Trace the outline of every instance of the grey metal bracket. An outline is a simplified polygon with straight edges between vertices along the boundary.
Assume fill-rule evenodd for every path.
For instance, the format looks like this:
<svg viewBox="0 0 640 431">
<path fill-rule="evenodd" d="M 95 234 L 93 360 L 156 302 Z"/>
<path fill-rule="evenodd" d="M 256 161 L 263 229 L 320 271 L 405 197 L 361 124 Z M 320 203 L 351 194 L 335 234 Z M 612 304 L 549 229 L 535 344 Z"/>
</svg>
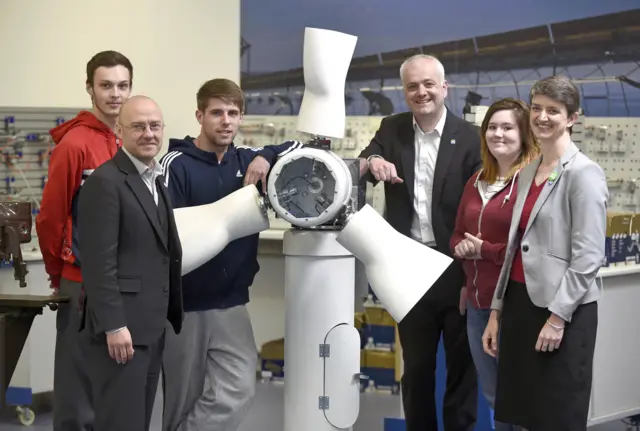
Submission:
<svg viewBox="0 0 640 431">
<path fill-rule="evenodd" d="M 323 358 L 330 357 L 330 345 L 328 344 L 320 344 L 319 347 L 319 357 Z"/>
<path fill-rule="evenodd" d="M 325 396 L 320 396 L 319 399 L 319 409 L 322 410 L 328 410 L 329 408 L 329 397 Z"/>
</svg>

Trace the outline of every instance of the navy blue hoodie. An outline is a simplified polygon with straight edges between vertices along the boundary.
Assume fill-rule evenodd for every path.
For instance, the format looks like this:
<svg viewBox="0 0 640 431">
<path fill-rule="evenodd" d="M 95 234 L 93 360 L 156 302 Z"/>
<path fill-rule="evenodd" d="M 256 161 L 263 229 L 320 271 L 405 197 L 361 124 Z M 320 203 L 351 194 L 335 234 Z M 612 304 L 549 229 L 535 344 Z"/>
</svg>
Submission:
<svg viewBox="0 0 640 431">
<path fill-rule="evenodd" d="M 280 145 L 257 148 L 230 145 L 220 164 L 216 154 L 199 149 L 194 143 L 194 138 L 188 136 L 183 139 L 170 139 L 168 152 L 160 161 L 174 208 L 187 207 L 213 203 L 242 188 L 244 175 L 251 161 L 258 155 L 265 157 L 272 167 L 278 157 L 298 148 L 302 148 L 302 143 L 295 141 L 288 141 Z M 257 254 L 259 235 L 255 234 L 233 241 L 213 259 L 183 277 L 184 311 L 197 311 L 228 308 L 246 304 L 249 300 L 249 289 L 259 269 Z M 262 193 L 261 183 L 257 186 Z"/>
</svg>

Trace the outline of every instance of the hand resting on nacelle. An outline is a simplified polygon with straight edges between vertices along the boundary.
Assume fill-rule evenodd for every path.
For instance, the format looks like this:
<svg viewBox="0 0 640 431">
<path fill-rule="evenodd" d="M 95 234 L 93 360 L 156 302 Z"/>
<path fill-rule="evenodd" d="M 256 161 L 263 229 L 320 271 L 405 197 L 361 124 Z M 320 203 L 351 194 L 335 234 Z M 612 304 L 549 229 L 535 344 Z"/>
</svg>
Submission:
<svg viewBox="0 0 640 431">
<path fill-rule="evenodd" d="M 398 183 L 403 183 L 403 179 L 398 176 L 396 168 L 394 164 L 387 161 L 380 156 L 373 156 L 368 159 L 360 159 L 360 175 L 361 177 L 369 171 L 376 181 L 389 182 L 393 184 Z"/>
</svg>

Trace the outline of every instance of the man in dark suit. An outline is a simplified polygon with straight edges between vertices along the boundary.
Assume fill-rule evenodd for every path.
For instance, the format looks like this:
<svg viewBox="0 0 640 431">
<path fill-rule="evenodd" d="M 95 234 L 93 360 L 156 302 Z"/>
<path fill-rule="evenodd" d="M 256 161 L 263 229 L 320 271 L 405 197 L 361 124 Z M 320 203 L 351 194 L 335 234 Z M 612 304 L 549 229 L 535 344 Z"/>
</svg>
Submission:
<svg viewBox="0 0 640 431">
<path fill-rule="evenodd" d="M 477 127 L 457 117 L 446 109 L 444 102 L 447 92 L 444 68 L 435 57 L 418 55 L 406 60 L 400 69 L 406 101 L 411 111 L 390 116 L 383 119 L 376 135 L 360 155 L 362 172 L 372 182 L 385 181 L 386 220 L 399 232 L 452 257 L 449 241 L 454 228 L 458 207 L 466 182 L 481 165 L 479 132 Z M 446 351 L 447 373 L 446 391 L 443 406 L 443 422 L 446 431 L 473 430 L 477 414 L 477 384 L 475 368 L 469 350 L 466 327 L 466 319 L 460 305 L 464 274 L 459 263 L 455 260 L 416 306 L 399 325 L 400 340 L 403 351 L 404 372 L 401 383 L 404 409 L 408 431 L 437 431 L 435 399 L 436 354 L 441 336 Z"/>
<path fill-rule="evenodd" d="M 87 178 L 80 193 L 78 226 L 80 259 L 86 300 L 80 302 L 84 329 L 81 346 L 89 368 L 96 412 L 94 431 L 148 431 L 157 389 L 167 320 L 171 323 L 176 334 L 180 331 L 183 317 L 181 285 L 181 269 L 182 251 L 168 194 L 161 177 L 162 169 L 154 158 L 162 146 L 164 125 L 161 111 L 157 104 L 147 97 L 137 96 L 130 99 L 122 106 L 116 129 L 123 146 L 112 159 L 99 167 Z"/>
</svg>

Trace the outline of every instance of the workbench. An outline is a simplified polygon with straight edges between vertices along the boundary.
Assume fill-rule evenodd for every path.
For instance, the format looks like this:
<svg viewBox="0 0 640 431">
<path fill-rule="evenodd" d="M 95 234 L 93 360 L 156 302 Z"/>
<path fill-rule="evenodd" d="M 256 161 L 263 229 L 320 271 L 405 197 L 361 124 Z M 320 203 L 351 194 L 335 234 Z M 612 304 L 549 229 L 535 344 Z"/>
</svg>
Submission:
<svg viewBox="0 0 640 431">
<path fill-rule="evenodd" d="M 68 302 L 70 298 L 57 296 L 48 296 L 24 294 L 0 294 L 0 407 L 7 407 L 6 393 L 28 336 L 35 317 L 42 314 L 44 307 L 56 310 L 59 303 Z M 31 409 L 25 406 L 16 406 L 19 419 L 25 425 L 30 425 L 36 416 Z"/>
</svg>

